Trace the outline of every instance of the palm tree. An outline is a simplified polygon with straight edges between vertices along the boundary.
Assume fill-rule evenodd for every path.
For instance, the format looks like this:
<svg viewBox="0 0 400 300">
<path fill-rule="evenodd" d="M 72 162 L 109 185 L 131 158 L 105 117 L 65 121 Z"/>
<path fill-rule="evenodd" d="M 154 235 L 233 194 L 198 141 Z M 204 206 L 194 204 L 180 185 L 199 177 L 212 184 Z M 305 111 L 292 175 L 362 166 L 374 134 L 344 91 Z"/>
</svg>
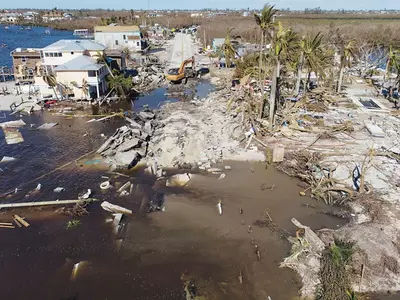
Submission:
<svg viewBox="0 0 400 300">
<path fill-rule="evenodd" d="M 260 47 L 259 68 L 259 77 L 260 83 L 262 80 L 262 63 L 263 51 L 265 36 L 267 35 L 271 40 L 272 38 L 272 33 L 275 27 L 275 16 L 278 11 L 278 10 L 274 8 L 275 7 L 267 4 L 262 8 L 261 14 L 259 14 L 255 13 L 254 16 L 256 24 L 260 27 L 261 31 Z"/>
<path fill-rule="evenodd" d="M 95 55 L 93 56 L 97 58 L 97 63 L 100 63 L 105 65 L 106 66 L 109 73 L 111 77 L 114 77 L 114 74 L 113 74 L 111 69 L 109 65 L 109 60 L 104 51 L 103 52 L 97 51 Z"/>
<path fill-rule="evenodd" d="M 400 58 L 398 55 L 397 51 L 393 49 L 392 45 L 390 45 L 389 48 L 389 50 L 387 58 L 386 68 L 383 80 L 383 82 L 384 84 L 388 76 L 390 79 L 390 75 L 394 67 L 395 68 L 400 62 Z"/>
<path fill-rule="evenodd" d="M 341 44 L 340 55 L 341 56 L 340 61 L 340 69 L 337 90 L 338 94 L 341 91 L 343 79 L 344 71 L 345 68 L 351 66 L 352 60 L 355 60 L 357 56 L 356 53 L 355 42 L 353 41 L 349 41 L 346 45 L 343 43 Z"/>
<path fill-rule="evenodd" d="M 231 59 L 234 58 L 235 58 L 236 51 L 231 42 L 231 33 L 233 29 L 232 27 L 227 33 L 223 44 L 221 48 L 224 54 L 224 55 L 226 62 L 226 67 L 229 68 L 231 67 Z"/>
<path fill-rule="evenodd" d="M 119 96 L 125 97 L 127 92 L 133 87 L 132 77 L 130 76 L 126 78 L 123 74 L 119 74 L 113 77 L 107 76 L 108 85 L 110 90 L 115 90 Z"/>
<path fill-rule="evenodd" d="M 321 70 L 320 65 L 320 61 L 318 55 L 322 50 L 321 45 L 322 47 L 322 40 L 323 36 L 320 31 L 313 37 L 308 36 L 303 38 L 300 43 L 300 58 L 298 64 L 297 73 L 297 77 L 295 91 L 295 95 L 298 95 L 300 88 L 301 78 L 303 70 L 303 67 L 307 67 L 310 75 L 311 70 L 312 71 L 316 72 Z"/>
<path fill-rule="evenodd" d="M 283 27 L 280 22 L 278 25 L 278 31 L 274 39 L 274 42 L 272 50 L 273 58 L 275 61 L 275 65 L 273 73 L 271 89 L 270 98 L 269 118 L 270 126 L 272 130 L 274 122 L 275 108 L 276 98 L 278 90 L 278 81 L 280 76 L 281 64 L 283 62 L 292 59 L 294 55 L 298 48 L 298 36 L 291 28 L 287 29 Z"/>
<path fill-rule="evenodd" d="M 58 101 L 59 99 L 56 92 L 55 88 L 57 85 L 57 80 L 55 76 L 56 75 L 45 75 L 47 76 L 43 76 L 43 80 L 44 80 L 46 84 L 52 88 L 55 96 Z"/>
<path fill-rule="evenodd" d="M 86 100 L 88 93 L 89 89 L 88 88 L 88 84 L 86 80 L 84 78 L 82 81 L 82 88 L 81 86 L 82 92 L 82 98 L 85 98 Z"/>
</svg>

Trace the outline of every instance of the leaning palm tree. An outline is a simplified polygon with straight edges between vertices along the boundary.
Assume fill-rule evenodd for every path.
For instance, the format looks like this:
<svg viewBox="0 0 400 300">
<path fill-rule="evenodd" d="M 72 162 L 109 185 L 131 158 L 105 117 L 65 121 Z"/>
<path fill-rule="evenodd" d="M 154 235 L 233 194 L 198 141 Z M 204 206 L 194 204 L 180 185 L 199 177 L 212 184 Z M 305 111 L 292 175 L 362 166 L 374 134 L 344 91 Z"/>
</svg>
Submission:
<svg viewBox="0 0 400 300">
<path fill-rule="evenodd" d="M 101 51 L 97 51 L 97 53 L 93 56 L 97 59 L 97 63 L 100 63 L 105 65 L 106 66 L 109 73 L 111 77 L 114 77 L 114 75 L 109 65 L 109 60 L 104 51 L 100 52 Z"/>
<path fill-rule="evenodd" d="M 338 94 L 341 90 L 342 86 L 344 71 L 344 70 L 347 66 L 347 68 L 351 66 L 353 59 L 354 61 L 357 57 L 356 53 L 355 42 L 353 41 L 349 41 L 346 45 L 342 43 L 340 51 L 340 69 L 337 90 Z"/>
<path fill-rule="evenodd" d="M 82 98 L 86 99 L 89 91 L 88 84 L 86 80 L 84 78 L 82 81 L 82 88 L 81 86 L 82 92 Z"/>
<path fill-rule="evenodd" d="M 262 66 L 263 50 L 265 38 L 267 36 L 272 41 L 273 31 L 276 25 L 275 22 L 275 16 L 278 11 L 278 10 L 274 8 L 275 7 L 267 4 L 262 8 L 261 14 L 259 14 L 255 13 L 254 16 L 256 24 L 260 27 L 261 31 L 260 47 L 259 68 L 259 79 L 261 83 L 262 77 Z"/>
<path fill-rule="evenodd" d="M 234 47 L 231 42 L 231 33 L 233 30 L 233 28 L 227 32 L 227 33 L 223 44 L 221 48 L 223 52 L 226 62 L 227 69 L 231 67 L 231 59 L 235 58 L 236 51 Z"/>
<path fill-rule="evenodd" d="M 295 96 L 299 93 L 302 74 L 304 66 L 308 68 L 309 73 L 313 71 L 317 72 L 321 70 L 321 66 L 319 57 L 318 57 L 322 50 L 322 40 L 323 36 L 320 31 L 313 37 L 307 36 L 302 39 L 300 43 L 300 56 L 297 69 L 297 77 L 295 91 Z"/>
<path fill-rule="evenodd" d="M 278 80 L 280 76 L 281 64 L 283 62 L 292 59 L 298 49 L 298 36 L 291 28 L 287 29 L 283 27 L 280 22 L 278 25 L 278 31 L 274 39 L 274 42 L 272 50 L 273 58 L 275 62 L 275 65 L 273 73 L 271 89 L 270 97 L 269 120 L 270 124 L 270 129 L 272 129 L 274 124 L 275 106 L 276 101 L 276 97 L 278 93 Z"/>
<path fill-rule="evenodd" d="M 43 76 L 43 79 L 46 84 L 52 88 L 55 96 L 58 101 L 59 99 L 56 92 L 57 83 L 57 79 L 56 79 L 55 75 L 45 75 L 47 76 Z"/>
</svg>

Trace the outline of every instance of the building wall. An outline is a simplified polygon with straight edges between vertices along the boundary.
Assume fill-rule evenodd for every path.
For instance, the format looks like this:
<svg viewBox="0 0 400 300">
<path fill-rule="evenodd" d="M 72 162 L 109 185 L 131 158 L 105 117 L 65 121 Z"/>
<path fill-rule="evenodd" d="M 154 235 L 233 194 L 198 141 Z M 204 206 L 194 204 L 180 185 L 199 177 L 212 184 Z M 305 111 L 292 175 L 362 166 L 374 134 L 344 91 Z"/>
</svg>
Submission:
<svg viewBox="0 0 400 300">
<path fill-rule="evenodd" d="M 95 41 L 100 43 L 106 46 L 111 49 L 121 49 L 128 48 L 132 51 L 141 51 L 141 44 L 140 31 L 134 31 L 132 32 L 95 32 Z"/>
<path fill-rule="evenodd" d="M 38 56 L 29 56 L 28 52 L 26 56 L 19 56 L 13 57 L 13 70 L 15 77 L 16 78 L 21 79 L 21 77 L 19 74 L 19 66 L 21 65 L 26 66 L 27 69 L 32 69 L 34 73 L 36 73 L 35 68 L 36 70 L 36 64 L 41 61 L 40 57 Z"/>
<path fill-rule="evenodd" d="M 107 91 L 106 75 L 108 74 L 107 70 L 104 66 L 103 72 L 95 77 L 89 77 L 88 71 L 58 71 L 56 75 L 57 81 L 62 84 L 72 89 L 74 93 L 76 99 L 82 99 L 82 91 L 81 87 L 84 79 L 87 82 L 90 92 L 97 92 L 96 84 L 99 86 L 99 90 L 100 96 L 105 94 Z M 72 84 L 70 84 L 74 81 L 78 87 Z M 86 96 L 89 98 L 89 95 Z"/>
</svg>

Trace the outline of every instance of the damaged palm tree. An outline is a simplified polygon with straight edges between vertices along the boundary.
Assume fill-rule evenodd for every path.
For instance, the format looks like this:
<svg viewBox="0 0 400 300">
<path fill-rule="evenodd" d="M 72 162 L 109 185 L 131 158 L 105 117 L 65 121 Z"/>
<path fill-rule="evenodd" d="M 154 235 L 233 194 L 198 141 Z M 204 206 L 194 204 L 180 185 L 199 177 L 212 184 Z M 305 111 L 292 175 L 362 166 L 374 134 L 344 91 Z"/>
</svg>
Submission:
<svg viewBox="0 0 400 300">
<path fill-rule="evenodd" d="M 283 27 L 281 23 L 279 23 L 279 28 L 274 40 L 273 48 L 273 55 L 275 63 L 275 66 L 272 79 L 270 98 L 269 105 L 270 103 L 269 114 L 270 130 L 272 130 L 274 124 L 274 120 L 276 103 L 277 96 L 279 97 L 278 83 L 281 71 L 281 63 L 287 60 L 291 59 L 291 57 L 296 51 L 298 47 L 298 38 L 296 33 L 291 29 L 287 29 Z"/>
<path fill-rule="evenodd" d="M 231 34 L 233 30 L 233 28 L 227 32 L 224 42 L 222 46 L 222 51 L 223 51 L 226 62 L 227 69 L 228 68 L 230 68 L 232 64 L 232 59 L 234 59 L 236 54 L 236 50 L 235 49 L 231 42 L 232 36 L 231 38 Z"/>
<path fill-rule="evenodd" d="M 59 100 L 59 99 L 56 92 L 55 88 L 57 87 L 57 80 L 55 76 L 56 75 L 45 75 L 47 76 L 43 76 L 43 79 L 46 84 L 51 87 L 57 100 Z"/>
</svg>

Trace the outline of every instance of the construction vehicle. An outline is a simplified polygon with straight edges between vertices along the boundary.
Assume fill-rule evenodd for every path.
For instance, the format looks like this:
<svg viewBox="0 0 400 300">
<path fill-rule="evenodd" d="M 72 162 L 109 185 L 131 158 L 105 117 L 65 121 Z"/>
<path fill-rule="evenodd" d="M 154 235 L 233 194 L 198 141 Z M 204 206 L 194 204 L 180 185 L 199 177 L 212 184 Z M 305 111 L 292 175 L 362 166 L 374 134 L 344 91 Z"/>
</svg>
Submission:
<svg viewBox="0 0 400 300">
<path fill-rule="evenodd" d="M 174 83 L 178 83 L 182 82 L 183 78 L 187 80 L 188 77 L 194 77 L 196 76 L 195 63 L 195 59 L 193 55 L 192 57 L 182 62 L 180 68 L 175 68 L 169 69 L 167 75 L 166 74 L 166 79 Z M 191 63 L 192 65 L 190 69 L 185 66 Z"/>
</svg>

